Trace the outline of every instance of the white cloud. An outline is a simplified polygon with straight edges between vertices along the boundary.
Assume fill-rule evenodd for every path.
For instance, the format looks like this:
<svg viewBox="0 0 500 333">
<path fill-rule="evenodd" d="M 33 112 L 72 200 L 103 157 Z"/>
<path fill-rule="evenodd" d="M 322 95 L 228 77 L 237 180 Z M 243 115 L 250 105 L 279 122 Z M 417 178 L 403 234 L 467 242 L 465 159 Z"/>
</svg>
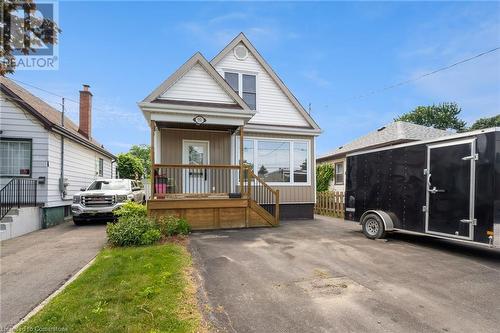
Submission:
<svg viewBox="0 0 500 333">
<path fill-rule="evenodd" d="M 310 69 L 302 72 L 303 77 L 304 77 L 316 85 L 320 87 L 327 87 L 331 86 L 331 82 L 319 74 L 318 70 L 314 69 Z"/>
</svg>

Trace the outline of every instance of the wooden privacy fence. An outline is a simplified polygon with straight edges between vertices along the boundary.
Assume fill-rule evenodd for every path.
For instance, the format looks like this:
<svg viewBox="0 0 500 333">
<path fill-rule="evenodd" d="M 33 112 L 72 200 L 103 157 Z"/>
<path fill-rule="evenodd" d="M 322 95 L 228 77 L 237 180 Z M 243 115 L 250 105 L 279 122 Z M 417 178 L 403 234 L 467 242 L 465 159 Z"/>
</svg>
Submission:
<svg viewBox="0 0 500 333">
<path fill-rule="evenodd" d="M 327 191 L 329 192 L 317 192 L 315 210 L 315 214 L 331 216 L 342 218 L 344 218 L 344 192 L 333 192 Z"/>
</svg>

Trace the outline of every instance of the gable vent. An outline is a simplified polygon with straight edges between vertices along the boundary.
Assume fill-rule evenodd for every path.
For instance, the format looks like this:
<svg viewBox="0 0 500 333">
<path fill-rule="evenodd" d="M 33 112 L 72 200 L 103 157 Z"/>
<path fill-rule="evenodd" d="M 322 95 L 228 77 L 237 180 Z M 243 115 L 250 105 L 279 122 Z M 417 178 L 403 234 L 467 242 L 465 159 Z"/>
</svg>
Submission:
<svg viewBox="0 0 500 333">
<path fill-rule="evenodd" d="M 248 56 L 248 51 L 246 47 L 242 45 L 239 45 L 234 48 L 234 53 L 235 57 L 239 60 L 245 60 Z"/>
</svg>

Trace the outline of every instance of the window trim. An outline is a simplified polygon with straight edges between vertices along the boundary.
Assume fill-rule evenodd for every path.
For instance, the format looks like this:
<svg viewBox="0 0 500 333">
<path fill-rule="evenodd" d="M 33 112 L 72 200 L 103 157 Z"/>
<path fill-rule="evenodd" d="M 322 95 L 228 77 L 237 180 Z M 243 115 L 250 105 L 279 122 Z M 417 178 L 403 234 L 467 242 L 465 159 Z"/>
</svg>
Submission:
<svg viewBox="0 0 500 333">
<path fill-rule="evenodd" d="M 256 101 L 255 106 L 256 106 L 254 111 L 258 112 L 259 108 L 259 98 L 258 96 L 260 95 L 259 88 L 259 73 L 250 71 L 232 69 L 228 68 L 222 68 L 223 75 L 222 76 L 225 81 L 225 73 L 230 73 L 237 74 L 238 76 L 238 94 L 243 100 L 243 75 L 251 75 L 255 76 L 255 83 L 256 87 L 255 92 Z"/>
<path fill-rule="evenodd" d="M 104 159 L 100 157 L 98 157 L 98 177 L 104 177 Z"/>
<path fill-rule="evenodd" d="M 4 137 L 0 137 L 0 142 L 3 141 L 18 141 L 29 142 L 30 144 L 30 171 L 29 175 L 14 175 L 2 174 L 1 173 L 0 178 L 33 178 L 33 139 L 31 138 L 22 138 Z"/>
<path fill-rule="evenodd" d="M 311 151 L 311 140 L 303 139 L 284 138 L 262 137 L 244 136 L 242 140 L 252 140 L 254 147 L 253 152 L 254 168 L 254 172 L 257 176 L 257 146 L 258 148 L 257 141 L 285 141 L 290 143 L 290 159 L 289 163 L 290 173 L 290 182 L 265 182 L 271 186 L 311 186 L 312 175 L 311 168 L 312 164 Z M 294 142 L 306 143 L 307 145 L 308 156 L 307 167 L 307 182 L 295 182 L 293 168 L 294 170 Z M 238 162 L 239 160 L 239 140 L 237 140 L 236 145 L 235 157 L 235 161 Z"/>
<path fill-rule="evenodd" d="M 344 161 L 334 162 L 334 185 L 344 185 L 345 183 L 345 165 Z M 342 165 L 342 182 L 337 182 L 337 165 Z"/>
</svg>

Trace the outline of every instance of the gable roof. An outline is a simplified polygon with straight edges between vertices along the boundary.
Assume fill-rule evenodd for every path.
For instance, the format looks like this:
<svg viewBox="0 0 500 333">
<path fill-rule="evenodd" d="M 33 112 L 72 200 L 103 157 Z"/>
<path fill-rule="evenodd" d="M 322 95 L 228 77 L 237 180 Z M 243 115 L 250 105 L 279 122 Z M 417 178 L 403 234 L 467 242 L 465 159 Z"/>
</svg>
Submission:
<svg viewBox="0 0 500 333">
<path fill-rule="evenodd" d="M 305 119 L 310 126 L 314 129 L 320 131 L 320 127 L 318 125 L 297 99 L 271 67 L 260 54 L 244 34 L 243 31 L 237 36 L 218 54 L 209 62 L 214 66 L 225 57 L 227 53 L 234 49 L 234 47 L 240 43 L 244 44 L 247 48 L 257 60 L 278 86 Z"/>
<path fill-rule="evenodd" d="M 92 138 L 87 138 L 79 132 L 79 127 L 69 118 L 65 116 L 64 119 L 64 126 L 61 125 L 62 117 L 62 113 L 11 80 L 5 77 L 0 77 L 0 86 L 1 92 L 8 96 L 8 99 L 16 104 L 28 112 L 43 124 L 44 127 L 48 130 L 57 130 L 66 136 L 89 147 L 90 148 L 114 159 L 115 156 L 104 148 L 100 143 Z"/>
<path fill-rule="evenodd" d="M 216 103 L 204 103 L 217 107 L 233 108 L 237 107 L 248 112 L 252 112 L 248 106 L 243 100 L 229 85 L 220 75 L 215 69 L 205 58 L 200 52 L 197 52 L 175 72 L 163 82 L 144 99 L 143 102 L 161 103 L 160 100 L 160 96 L 166 92 L 170 88 L 196 65 L 198 64 L 203 68 L 234 102 L 234 105 L 228 104 L 227 105 Z"/>
<path fill-rule="evenodd" d="M 386 125 L 357 139 L 337 148 L 329 153 L 318 157 L 317 161 L 323 161 L 340 157 L 352 152 L 366 149 L 392 145 L 400 143 L 430 139 L 441 137 L 453 134 L 454 133 L 446 131 L 402 121 L 397 121 Z"/>
</svg>

